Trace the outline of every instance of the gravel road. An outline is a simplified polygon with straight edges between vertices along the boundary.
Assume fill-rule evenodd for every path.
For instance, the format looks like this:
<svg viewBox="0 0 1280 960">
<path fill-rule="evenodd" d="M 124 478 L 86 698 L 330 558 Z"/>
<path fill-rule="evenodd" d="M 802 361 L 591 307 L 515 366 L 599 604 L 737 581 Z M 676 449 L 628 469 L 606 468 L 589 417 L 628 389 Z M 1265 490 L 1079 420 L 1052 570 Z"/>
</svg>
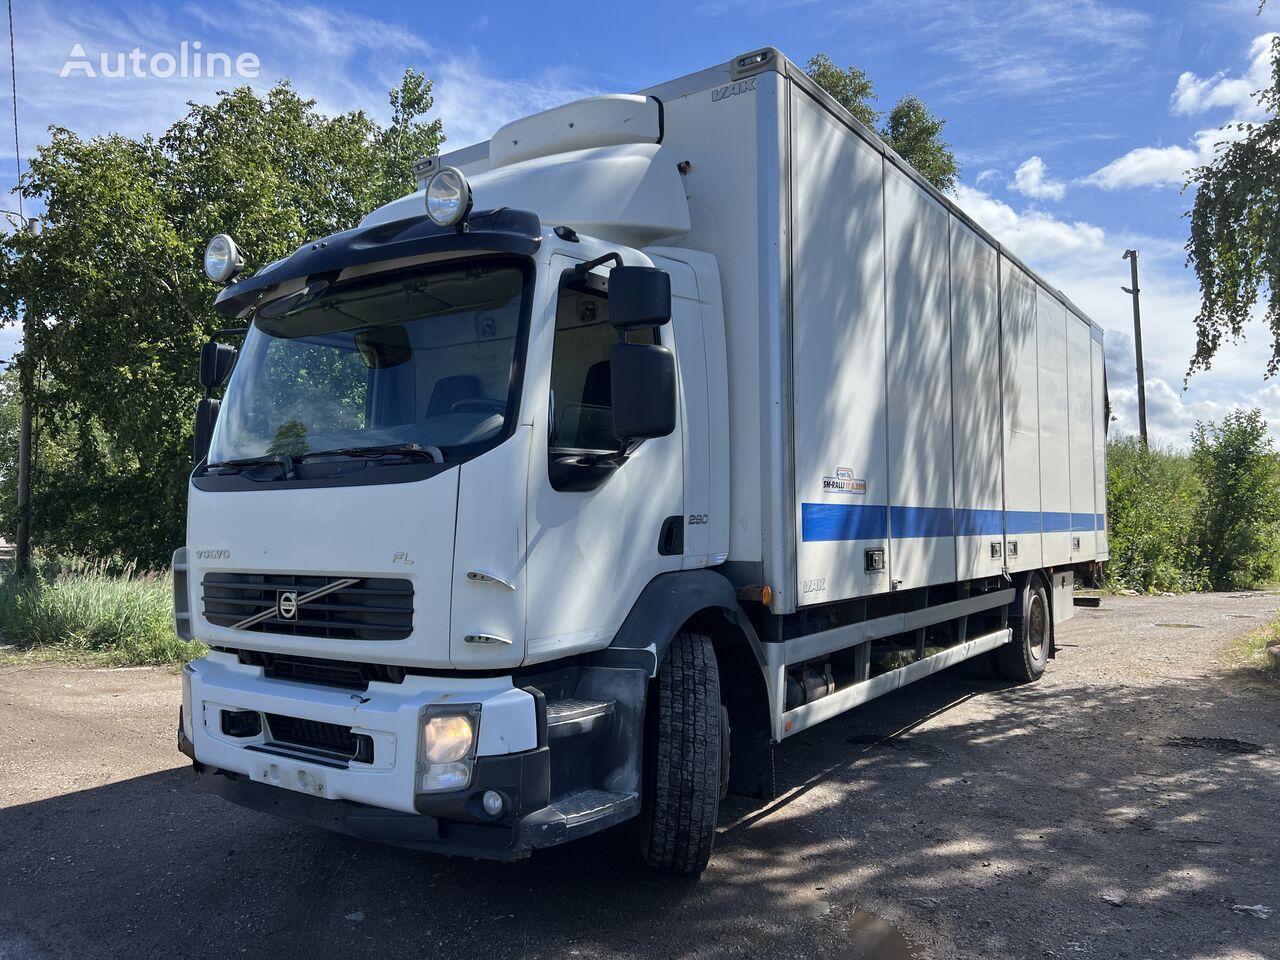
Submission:
<svg viewBox="0 0 1280 960">
<path fill-rule="evenodd" d="M 1280 602 L 1275 593 L 1154 598 L 1110 598 L 1060 629 L 1060 655 L 1042 682 L 1019 688 L 963 667 L 921 682 L 789 741 L 780 749 L 779 774 L 787 793 L 766 806 L 728 804 L 712 865 L 699 883 L 659 880 L 638 869 L 625 838 L 608 834 L 509 865 L 460 861 L 363 844 L 236 808 L 194 790 L 173 739 L 181 685 L 173 671 L 0 667 L 0 960 L 64 957 L 575 957 L 813 957 L 877 960 L 995 957 L 1280 958 L 1280 686 L 1221 669 L 1217 653 L 1234 637 L 1272 619 Z M 1267 919 L 1235 908 L 1257 905 L 1276 911 Z"/>
</svg>

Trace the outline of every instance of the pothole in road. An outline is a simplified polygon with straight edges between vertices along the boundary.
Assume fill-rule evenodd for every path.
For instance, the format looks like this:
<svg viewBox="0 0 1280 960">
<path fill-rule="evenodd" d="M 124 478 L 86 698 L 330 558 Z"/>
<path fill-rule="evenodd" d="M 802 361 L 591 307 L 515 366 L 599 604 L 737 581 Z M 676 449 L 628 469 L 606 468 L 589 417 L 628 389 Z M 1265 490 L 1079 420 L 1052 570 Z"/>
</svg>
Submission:
<svg viewBox="0 0 1280 960">
<path fill-rule="evenodd" d="M 840 925 L 844 941 L 837 946 L 820 949 L 818 955 L 826 960 L 921 960 L 923 954 L 896 929 L 881 917 L 857 907 L 850 921 Z"/>
<path fill-rule="evenodd" d="M 1260 753 L 1264 748 L 1257 744 L 1229 738 L 1197 737 L 1178 737 L 1165 740 L 1168 746 L 1184 748 L 1206 749 L 1221 753 L 1241 755 Z"/>
<path fill-rule="evenodd" d="M 1190 623 L 1157 623 L 1153 626 L 1161 628 L 1188 629 L 1204 629 L 1203 625 Z"/>
</svg>

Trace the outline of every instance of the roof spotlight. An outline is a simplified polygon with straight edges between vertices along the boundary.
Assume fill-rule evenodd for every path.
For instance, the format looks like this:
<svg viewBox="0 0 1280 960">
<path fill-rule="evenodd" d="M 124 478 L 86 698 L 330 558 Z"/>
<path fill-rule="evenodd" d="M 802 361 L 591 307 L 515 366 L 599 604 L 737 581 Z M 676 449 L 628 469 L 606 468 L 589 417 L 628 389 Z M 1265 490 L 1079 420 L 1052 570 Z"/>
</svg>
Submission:
<svg viewBox="0 0 1280 960">
<path fill-rule="evenodd" d="M 463 173 L 455 167 L 442 167 L 427 179 L 425 190 L 425 201 L 428 215 L 432 222 L 442 227 L 453 226 L 463 221 L 470 212 L 473 200 L 471 187 Z"/>
<path fill-rule="evenodd" d="M 244 257 L 231 237 L 226 234 L 219 234 L 211 239 L 206 248 L 204 259 L 204 270 L 210 281 L 221 284 L 228 284 L 244 267 Z"/>
</svg>

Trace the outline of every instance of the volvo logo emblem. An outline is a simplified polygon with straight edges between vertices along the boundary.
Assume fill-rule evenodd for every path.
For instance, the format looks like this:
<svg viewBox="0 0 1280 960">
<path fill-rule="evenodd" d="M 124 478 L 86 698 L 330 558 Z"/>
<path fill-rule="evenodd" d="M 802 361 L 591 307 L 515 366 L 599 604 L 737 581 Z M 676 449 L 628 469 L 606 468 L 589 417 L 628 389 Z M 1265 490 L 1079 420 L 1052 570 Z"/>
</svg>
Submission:
<svg viewBox="0 0 1280 960">
<path fill-rule="evenodd" d="M 232 629 L 242 630 L 249 629 L 273 619 L 283 622 L 297 622 L 299 610 L 302 606 L 359 583 L 361 578 L 340 578 L 305 593 L 294 590 L 278 592 L 275 604 L 232 625 Z"/>
<path fill-rule="evenodd" d="M 283 621 L 293 621 L 297 619 L 298 611 L 298 595 L 295 591 L 278 592 L 277 605 L 277 618 Z"/>
</svg>

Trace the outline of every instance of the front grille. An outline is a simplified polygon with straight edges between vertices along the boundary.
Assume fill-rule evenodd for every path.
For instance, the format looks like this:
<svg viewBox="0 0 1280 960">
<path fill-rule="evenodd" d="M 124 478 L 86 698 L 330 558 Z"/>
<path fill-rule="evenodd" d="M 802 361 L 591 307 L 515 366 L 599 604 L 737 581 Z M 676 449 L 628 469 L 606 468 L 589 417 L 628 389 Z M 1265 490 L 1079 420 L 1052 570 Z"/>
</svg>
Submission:
<svg viewBox="0 0 1280 960">
<path fill-rule="evenodd" d="M 206 574 L 202 583 L 204 615 L 211 624 L 247 631 L 346 640 L 402 640 L 411 634 L 413 613 L 413 586 L 409 580 L 384 578 L 353 578 L 354 582 L 308 601 L 307 594 L 333 586 L 345 578 L 330 576 L 212 572 Z M 281 619 L 279 608 L 282 594 L 291 594 L 299 600 L 294 619 Z"/>
<path fill-rule="evenodd" d="M 368 736 L 354 734 L 350 727 L 335 724 L 268 713 L 266 719 L 271 743 L 296 747 L 346 759 L 355 759 L 367 762 L 372 760 L 372 741 Z"/>
<path fill-rule="evenodd" d="M 267 678 L 351 689 L 367 690 L 370 682 L 402 683 L 405 676 L 405 667 L 320 659 L 255 651 L 243 650 L 237 652 L 240 663 L 262 667 Z"/>
</svg>

